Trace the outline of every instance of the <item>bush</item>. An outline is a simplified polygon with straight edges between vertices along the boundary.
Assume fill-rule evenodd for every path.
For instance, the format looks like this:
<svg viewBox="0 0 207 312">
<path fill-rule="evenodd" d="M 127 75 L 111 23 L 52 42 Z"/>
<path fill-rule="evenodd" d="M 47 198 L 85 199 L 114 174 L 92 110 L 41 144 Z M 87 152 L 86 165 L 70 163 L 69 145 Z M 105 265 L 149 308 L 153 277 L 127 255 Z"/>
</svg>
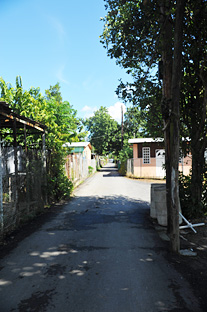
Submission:
<svg viewBox="0 0 207 312">
<path fill-rule="evenodd" d="M 90 166 L 88 167 L 89 175 L 93 173 L 93 167 Z"/>
<path fill-rule="evenodd" d="M 206 206 L 207 208 L 207 201 L 206 186 L 207 186 L 205 181 L 204 180 L 203 189 L 203 193 L 201 202 L 197 203 L 194 202 L 192 194 L 191 175 L 187 176 L 186 176 L 181 173 L 180 172 L 179 179 L 179 191 L 181 207 L 183 215 L 187 218 L 194 218 L 203 216 L 205 209 Z"/>
<path fill-rule="evenodd" d="M 191 183 L 191 176 L 186 176 L 181 173 L 179 175 L 179 191 L 181 207 L 183 215 L 188 218 L 191 217 L 192 217 L 192 209 L 191 192 L 191 187 L 190 189 Z"/>
<path fill-rule="evenodd" d="M 122 161 L 124 162 L 119 162 L 118 166 L 118 170 L 121 175 L 126 175 L 127 168 L 127 164 L 126 161 Z"/>
</svg>

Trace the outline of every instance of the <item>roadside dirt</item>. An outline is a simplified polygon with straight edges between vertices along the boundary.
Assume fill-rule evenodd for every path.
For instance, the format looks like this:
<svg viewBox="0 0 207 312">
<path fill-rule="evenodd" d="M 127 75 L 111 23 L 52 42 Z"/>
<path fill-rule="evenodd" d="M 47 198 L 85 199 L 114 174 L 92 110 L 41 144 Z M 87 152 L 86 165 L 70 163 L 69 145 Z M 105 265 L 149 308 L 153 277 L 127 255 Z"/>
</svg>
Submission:
<svg viewBox="0 0 207 312">
<path fill-rule="evenodd" d="M 172 252 L 167 253 L 167 258 L 170 264 L 174 266 L 178 272 L 180 272 L 183 276 L 190 284 L 195 294 L 199 301 L 203 311 L 207 311 L 207 298 L 206 294 L 207 278 L 207 218 L 200 218 L 202 219 L 189 220 L 192 224 L 201 223 L 205 222 L 205 225 L 200 227 L 195 227 L 197 233 L 195 233 L 190 229 L 180 230 L 180 238 L 181 250 L 188 250 L 196 253 L 196 256 L 186 256 L 174 254 L 170 253 Z M 169 243 L 166 243 L 166 248 L 169 248 Z"/>
<path fill-rule="evenodd" d="M 53 205 L 49 208 L 45 208 L 43 212 L 35 217 L 34 219 L 29 221 L 11 233 L 5 236 L 4 239 L 0 241 L 0 259 L 2 258 L 12 251 L 18 244 L 20 242 L 25 238 L 27 237 L 39 229 L 43 224 L 56 216 L 61 210 L 66 202 L 62 202 Z"/>
</svg>

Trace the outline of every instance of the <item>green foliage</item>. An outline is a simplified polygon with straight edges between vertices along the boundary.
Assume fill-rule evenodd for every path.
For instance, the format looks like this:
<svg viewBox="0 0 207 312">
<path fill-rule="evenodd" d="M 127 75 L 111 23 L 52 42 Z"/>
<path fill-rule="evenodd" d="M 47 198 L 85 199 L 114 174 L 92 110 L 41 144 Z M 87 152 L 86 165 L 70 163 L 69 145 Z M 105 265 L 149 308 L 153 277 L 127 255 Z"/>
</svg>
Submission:
<svg viewBox="0 0 207 312">
<path fill-rule="evenodd" d="M 103 45 L 107 50 L 108 56 L 116 59 L 117 64 L 126 69 L 133 79 L 133 83 L 125 83 L 121 82 L 117 90 L 118 95 L 127 101 L 129 101 L 141 109 L 143 119 L 147 122 L 144 125 L 144 135 L 153 136 L 163 136 L 163 124 L 162 119 L 169 119 L 171 112 L 171 108 L 162 101 L 161 86 L 158 79 L 158 64 L 161 59 L 164 42 L 162 34 L 168 19 L 172 27 L 172 34 L 170 30 L 169 42 L 170 52 L 173 56 L 174 29 L 176 8 L 177 2 L 163 1 L 150 1 L 134 0 L 130 1 L 124 0 L 105 0 L 106 5 L 107 15 L 102 19 L 104 23 L 104 28 L 101 37 L 101 41 Z M 205 191 L 203 188 L 203 176 L 205 171 L 204 158 L 204 152 L 207 147 L 207 121 L 206 117 L 207 97 L 207 9 L 206 0 L 200 0 L 196 1 L 185 1 L 185 7 L 183 33 L 182 68 L 183 74 L 181 86 L 181 93 L 180 110 L 181 114 L 180 123 L 180 129 L 181 137 L 188 137 L 190 140 L 187 145 L 187 150 L 192 153 L 193 163 L 190 187 L 196 194 L 191 191 L 185 200 L 186 202 L 190 199 L 195 210 L 202 211 L 203 204 L 203 195 Z M 162 14 L 164 6 L 167 11 L 166 17 Z M 185 146 L 182 144 L 183 151 Z"/>
<path fill-rule="evenodd" d="M 4 80 L 0 77 L 1 96 L 1 100 L 5 101 L 10 104 L 11 108 L 16 112 L 24 116 L 39 122 L 47 126 L 46 141 L 46 147 L 48 152 L 47 163 L 48 185 L 48 196 L 51 201 L 55 201 L 69 196 L 72 189 L 72 184 L 68 180 L 64 173 L 65 151 L 62 144 L 84 137 L 86 133 L 82 133 L 83 126 L 81 120 L 77 118 L 77 111 L 73 109 L 69 102 L 63 101 L 60 91 L 60 87 L 58 83 L 54 86 L 50 86 L 46 93 L 45 97 L 40 93 L 40 89 L 32 87 L 29 91 L 23 90 L 21 77 L 18 76 L 16 80 L 16 88 L 12 88 L 10 84 L 6 84 Z M 35 148 L 41 148 L 42 140 L 41 136 L 37 134 L 27 134 L 27 145 L 29 149 L 35 143 Z M 24 145 L 23 135 L 19 134 L 18 137 L 18 144 Z M 12 137 L 6 136 L 6 141 L 12 141 Z"/>
<path fill-rule="evenodd" d="M 159 36 L 160 26 L 159 22 L 160 18 L 160 11 L 159 2 L 155 1 L 148 1 L 145 6 L 145 1 L 139 0 L 130 1 L 116 0 L 105 0 L 106 4 L 107 15 L 102 19 L 104 23 L 104 29 L 100 39 L 102 43 L 107 50 L 108 55 L 112 58 L 116 58 L 117 63 L 125 68 L 129 69 L 130 73 L 134 74 L 136 70 L 139 70 L 140 78 L 143 71 L 144 66 L 151 67 L 152 65 L 152 60 L 151 56 L 157 55 L 155 51 L 155 47 L 157 44 L 157 37 Z M 156 58 L 154 56 L 154 63 L 156 62 Z"/>
<path fill-rule="evenodd" d="M 162 116 L 160 106 L 161 101 L 162 93 L 161 89 L 157 81 L 150 81 L 147 79 L 141 82 L 137 77 L 137 80 L 132 83 L 123 84 L 125 83 L 121 82 L 117 89 L 117 94 L 124 100 L 129 102 L 133 104 L 133 107 L 128 108 L 125 114 L 125 131 L 131 131 L 131 134 L 135 134 L 136 137 L 163 137 L 163 127 Z"/>
<path fill-rule="evenodd" d="M 93 167 L 89 166 L 88 168 L 89 174 L 90 176 L 93 172 Z"/>
<path fill-rule="evenodd" d="M 121 161 L 123 162 L 119 162 L 118 165 L 118 170 L 120 174 L 125 176 L 126 175 L 127 167 L 127 162 L 125 161 Z"/>
<path fill-rule="evenodd" d="M 180 172 L 179 179 L 179 188 L 180 200 L 182 212 L 186 218 L 193 218 L 200 217 L 207 213 L 207 191 L 206 193 L 207 187 L 207 178 L 205 177 L 204 176 L 204 181 L 202 187 L 202 197 L 201 201 L 198 202 L 194 200 L 194 196 L 192 194 L 193 185 L 192 184 L 192 175 L 186 176 L 181 173 Z"/>
<path fill-rule="evenodd" d="M 191 180 L 190 176 L 186 176 L 180 173 L 179 178 L 179 190 L 181 207 L 183 215 L 187 218 L 192 217 L 194 213 L 193 210 L 191 198 Z"/>
<path fill-rule="evenodd" d="M 137 137 L 135 138 L 142 137 L 145 135 L 146 122 L 143 118 L 142 111 L 138 108 L 140 107 L 129 107 L 124 115 L 124 134 L 125 138 L 130 138 Z"/>
<path fill-rule="evenodd" d="M 69 198 L 73 190 L 73 184 L 65 175 L 63 171 L 58 169 L 57 174 L 58 175 L 49 175 L 48 178 L 48 189 L 50 197 L 53 201 L 57 201 L 62 199 L 66 199 Z"/>
<path fill-rule="evenodd" d="M 133 79 L 133 83 L 120 83 L 117 89 L 117 93 L 121 99 L 131 102 L 135 106 L 139 107 L 140 113 L 143 123 L 143 127 L 142 131 L 144 136 L 163 137 L 163 126 L 160 106 L 162 93 L 158 78 L 158 63 L 161 57 L 160 24 L 160 4 L 155 1 L 149 1 L 135 0 L 131 1 L 113 0 L 105 0 L 106 4 L 107 15 L 102 19 L 104 23 L 104 29 L 101 38 L 101 42 L 106 49 L 109 56 L 116 59 L 117 64 L 126 69 Z M 171 12 L 173 17 L 174 3 L 172 5 Z"/>
<path fill-rule="evenodd" d="M 61 103 L 63 101 L 62 96 L 60 91 L 60 87 L 59 83 L 57 83 L 53 86 L 50 86 L 50 88 L 46 90 L 45 89 L 46 99 L 48 100 L 53 99 L 51 98 L 55 99 L 56 102 Z"/>
<path fill-rule="evenodd" d="M 117 154 L 121 147 L 121 128 L 119 124 L 113 119 L 111 117 L 108 112 L 106 107 L 101 106 L 100 109 L 95 112 L 94 116 L 91 117 L 87 119 L 86 118 L 85 125 L 90 133 L 89 137 L 91 143 L 94 147 L 97 154 L 101 155 L 105 155 L 113 151 L 116 155 Z"/>
<path fill-rule="evenodd" d="M 122 163 L 126 161 L 128 159 L 134 158 L 133 157 L 133 149 L 130 147 L 129 146 L 127 143 L 126 145 L 124 145 L 122 149 L 119 153 L 118 157 L 121 162 Z"/>
</svg>

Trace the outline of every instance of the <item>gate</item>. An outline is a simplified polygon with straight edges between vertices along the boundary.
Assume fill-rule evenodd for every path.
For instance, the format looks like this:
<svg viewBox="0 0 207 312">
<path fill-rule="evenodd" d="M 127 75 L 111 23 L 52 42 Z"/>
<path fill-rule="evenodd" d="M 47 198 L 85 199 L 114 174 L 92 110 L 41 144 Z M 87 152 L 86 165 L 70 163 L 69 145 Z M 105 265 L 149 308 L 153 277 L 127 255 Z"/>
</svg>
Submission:
<svg viewBox="0 0 207 312">
<path fill-rule="evenodd" d="M 159 149 L 161 150 L 156 150 L 156 177 L 163 178 L 165 177 L 166 173 L 164 166 L 165 164 L 165 150 L 163 149 Z"/>
</svg>

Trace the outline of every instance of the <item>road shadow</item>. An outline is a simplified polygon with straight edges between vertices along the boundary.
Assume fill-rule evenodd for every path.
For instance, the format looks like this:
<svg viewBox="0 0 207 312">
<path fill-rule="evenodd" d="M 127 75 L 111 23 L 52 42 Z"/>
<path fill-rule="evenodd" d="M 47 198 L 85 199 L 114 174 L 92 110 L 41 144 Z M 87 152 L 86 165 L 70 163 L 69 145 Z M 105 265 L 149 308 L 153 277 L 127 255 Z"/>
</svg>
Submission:
<svg viewBox="0 0 207 312">
<path fill-rule="evenodd" d="M 118 171 L 118 169 L 115 164 L 110 164 L 112 165 L 107 165 L 99 170 L 99 172 L 103 172 L 103 177 L 119 177 L 120 175 Z"/>
<path fill-rule="evenodd" d="M 73 199 L 71 205 L 75 209 L 66 213 L 65 212 L 65 217 L 61 224 L 57 225 L 48 228 L 47 231 L 85 231 L 95 229 L 99 224 L 120 223 L 126 222 L 132 227 L 138 227 L 147 228 L 151 227 L 151 222 L 149 222 L 149 207 L 147 202 L 142 201 L 123 196 L 105 196 L 101 197 L 97 196 L 78 196 Z"/>
</svg>

